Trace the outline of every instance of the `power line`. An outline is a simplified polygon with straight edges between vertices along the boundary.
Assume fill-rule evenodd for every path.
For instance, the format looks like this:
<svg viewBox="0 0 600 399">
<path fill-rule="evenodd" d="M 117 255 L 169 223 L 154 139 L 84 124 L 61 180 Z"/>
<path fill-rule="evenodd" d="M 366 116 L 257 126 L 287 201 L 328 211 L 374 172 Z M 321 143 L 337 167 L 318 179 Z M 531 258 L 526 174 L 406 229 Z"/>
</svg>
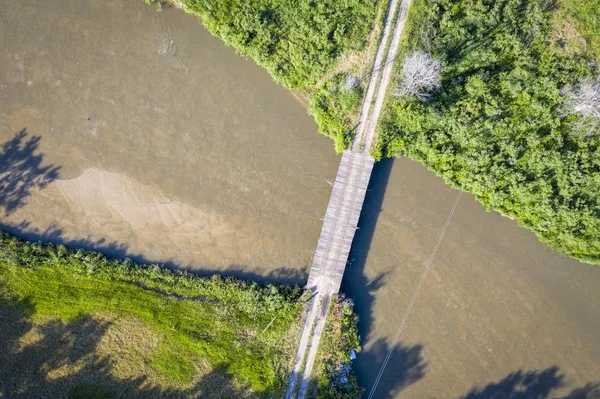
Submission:
<svg viewBox="0 0 600 399">
<path fill-rule="evenodd" d="M 406 311 L 393 339 L 392 344 L 389 349 L 383 362 L 379 372 L 369 394 L 368 399 L 372 399 L 373 396 L 378 385 L 389 360 L 400 335 L 403 329 L 425 279 L 431 267 L 434 258 L 456 209 L 462 194 L 460 191 L 447 218 L 445 224 L 441 232 L 437 242 L 427 262 L 426 267 L 416 288 Z"/>
</svg>

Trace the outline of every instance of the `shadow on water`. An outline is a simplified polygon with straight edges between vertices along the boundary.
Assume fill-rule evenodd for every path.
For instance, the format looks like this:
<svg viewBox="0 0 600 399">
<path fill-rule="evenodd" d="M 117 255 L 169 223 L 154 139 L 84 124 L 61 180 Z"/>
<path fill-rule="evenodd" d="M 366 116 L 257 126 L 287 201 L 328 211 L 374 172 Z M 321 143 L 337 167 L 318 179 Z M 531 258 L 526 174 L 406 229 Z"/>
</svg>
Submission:
<svg viewBox="0 0 600 399">
<path fill-rule="evenodd" d="M 197 268 L 187 267 L 172 261 L 158 262 L 138 253 L 131 252 L 126 244 L 108 240 L 103 238 L 95 240 L 91 238 L 73 239 L 65 238 L 63 229 L 54 224 L 43 230 L 32 226 L 31 222 L 23 221 L 16 225 L 0 223 L 0 230 L 27 241 L 50 243 L 57 245 L 63 245 L 76 250 L 80 249 L 100 252 L 112 259 L 129 259 L 140 264 L 158 264 L 173 270 L 184 270 L 200 276 L 210 276 L 217 275 L 251 281 L 255 281 L 261 284 L 278 284 L 303 286 L 308 278 L 308 269 L 283 266 L 265 273 L 253 272 L 249 266 L 232 264 L 226 268 Z"/>
<path fill-rule="evenodd" d="M 391 399 L 396 397 L 404 389 L 410 385 L 418 381 L 424 377 L 427 365 L 424 361 L 422 354 L 423 345 L 406 346 L 400 343 L 397 344 L 392 348 L 386 339 L 381 338 L 374 342 L 367 351 L 360 353 L 357 358 L 361 365 L 360 368 L 369 367 L 373 367 L 368 370 L 378 371 L 387 357 L 387 367 L 375 387 L 376 374 L 372 375 L 368 380 L 366 376 L 356 373 L 360 383 L 366 390 L 362 398 L 366 398 L 372 395 L 372 398 Z"/>
<path fill-rule="evenodd" d="M 0 149 L 0 206 L 4 211 L 5 215 L 9 215 L 26 204 L 26 198 L 30 195 L 32 190 L 45 188 L 50 183 L 59 177 L 60 166 L 49 165 L 43 166 L 44 154 L 38 152 L 41 136 L 29 136 L 25 127 L 10 140 L 3 143 Z"/>
<path fill-rule="evenodd" d="M 528 371 L 518 370 L 511 373 L 498 382 L 491 383 L 481 388 L 477 387 L 471 389 L 467 395 L 461 397 L 461 399 L 489 399 L 491 398 L 506 399 L 596 399 L 600 398 L 600 383 L 589 383 L 581 387 L 572 390 L 564 396 L 555 396 L 554 392 L 559 389 L 565 387 L 565 376 L 560 373 L 559 367 L 555 366 L 542 370 L 532 370 Z"/>
<path fill-rule="evenodd" d="M 353 241 L 349 264 L 346 270 L 342 284 L 342 290 L 355 300 L 355 308 L 359 316 L 359 333 L 363 342 L 370 336 L 373 321 L 372 314 L 376 291 L 384 285 L 389 272 L 381 273 L 369 280 L 365 272 L 366 263 L 380 213 L 393 164 L 394 159 L 385 159 L 375 164 L 359 221 L 358 229 Z M 358 355 L 355 364 L 358 370 L 378 370 L 387 357 L 387 365 L 386 372 L 379 381 L 373 397 L 380 398 L 390 398 L 397 394 L 406 387 L 424 377 L 426 365 L 423 359 L 421 345 L 409 346 L 398 344 L 392 348 L 386 340 L 379 339 Z M 357 376 L 361 385 L 366 388 L 366 398 L 373 387 L 376 375 L 357 372 Z"/>
</svg>

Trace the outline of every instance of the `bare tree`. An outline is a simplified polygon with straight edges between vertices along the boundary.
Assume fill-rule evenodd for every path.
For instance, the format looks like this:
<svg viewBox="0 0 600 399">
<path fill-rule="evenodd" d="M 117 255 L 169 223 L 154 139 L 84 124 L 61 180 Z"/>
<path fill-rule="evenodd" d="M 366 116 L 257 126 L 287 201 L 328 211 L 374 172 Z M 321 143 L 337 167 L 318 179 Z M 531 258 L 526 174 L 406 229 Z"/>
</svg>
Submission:
<svg viewBox="0 0 600 399">
<path fill-rule="evenodd" d="M 415 95 L 420 101 L 426 101 L 429 97 L 429 91 L 440 87 L 441 83 L 439 76 L 441 71 L 441 65 L 440 61 L 433 58 L 426 52 L 422 50 L 416 50 L 405 58 L 402 70 L 401 81 L 394 94 L 398 97 L 403 97 L 407 95 Z"/>
<path fill-rule="evenodd" d="M 566 103 L 567 111 L 576 113 L 580 115 L 581 119 L 576 128 L 577 132 L 586 135 L 597 133 L 597 129 L 600 125 L 600 74 L 596 80 L 588 77 L 583 79 L 579 84 L 578 88 L 574 89 L 567 87 L 563 92 L 566 98 Z"/>
<path fill-rule="evenodd" d="M 349 73 L 345 75 L 344 90 L 344 91 L 348 92 L 353 90 L 359 86 L 360 85 L 360 81 L 357 77 Z"/>
</svg>

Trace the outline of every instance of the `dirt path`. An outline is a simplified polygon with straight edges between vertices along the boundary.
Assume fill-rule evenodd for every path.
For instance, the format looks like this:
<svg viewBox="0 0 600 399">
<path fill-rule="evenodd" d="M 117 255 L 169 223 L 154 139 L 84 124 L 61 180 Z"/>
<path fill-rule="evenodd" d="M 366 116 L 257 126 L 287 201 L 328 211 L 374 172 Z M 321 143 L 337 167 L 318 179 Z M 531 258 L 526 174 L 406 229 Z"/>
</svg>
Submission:
<svg viewBox="0 0 600 399">
<path fill-rule="evenodd" d="M 394 61 L 395 61 L 401 37 L 403 32 L 408 10 L 412 0 L 403 0 L 400 6 L 393 38 L 383 68 L 383 74 L 378 89 L 376 102 L 364 126 L 360 131 L 361 132 L 359 147 L 362 143 L 363 151 L 370 151 L 375 135 L 376 129 L 392 74 Z M 357 140 L 353 145 L 353 151 L 355 151 L 355 147 Z"/>
<path fill-rule="evenodd" d="M 370 153 L 375 134 L 377 123 L 380 116 L 393 69 L 393 63 L 396 57 L 399 44 L 411 0 L 402 0 L 399 8 L 391 42 L 389 38 L 398 5 L 398 0 L 392 0 L 390 3 L 381 41 L 378 48 L 369 84 L 362 108 L 359 123 L 358 132 L 350 152 L 366 154 Z M 310 379 L 321 336 L 326 320 L 330 299 L 331 292 L 318 292 L 324 288 L 322 282 L 316 285 L 317 294 L 307 316 L 301 340 L 298 349 L 286 396 L 286 399 L 294 398 L 299 375 L 304 363 L 304 369 L 297 399 L 305 399 L 310 383 Z M 348 224 L 346 212 L 331 222 L 335 234 L 338 225 Z M 382 64 L 388 43 L 390 42 L 385 64 Z M 321 235 L 328 233 L 324 227 Z M 344 179 L 344 185 L 352 179 Z M 376 94 L 375 102 L 373 105 L 373 98 Z M 319 281 L 319 276 L 313 279 Z M 329 276 L 323 276 L 325 280 Z M 327 268 L 323 268 L 325 272 Z"/>
</svg>

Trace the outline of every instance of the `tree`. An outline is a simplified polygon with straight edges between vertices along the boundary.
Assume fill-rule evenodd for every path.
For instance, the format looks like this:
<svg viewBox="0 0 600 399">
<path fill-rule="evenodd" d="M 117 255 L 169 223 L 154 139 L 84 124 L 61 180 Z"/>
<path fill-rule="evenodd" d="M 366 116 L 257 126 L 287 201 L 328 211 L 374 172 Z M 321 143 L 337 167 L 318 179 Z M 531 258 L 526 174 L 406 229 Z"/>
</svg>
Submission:
<svg viewBox="0 0 600 399">
<path fill-rule="evenodd" d="M 441 65 L 440 61 L 433 58 L 426 52 L 422 50 L 416 50 L 406 57 L 404 61 L 402 70 L 401 81 L 395 93 L 396 97 L 403 97 L 407 95 L 415 95 L 420 101 L 426 101 L 429 97 L 429 92 L 434 89 L 439 88 L 441 84 L 440 79 Z"/>
<path fill-rule="evenodd" d="M 592 134 L 600 124 L 600 74 L 595 81 L 588 77 L 582 79 L 577 89 L 567 88 L 564 92 L 567 98 L 566 102 L 568 111 L 576 113 L 580 115 L 581 119 L 576 128 L 577 131 L 586 135 Z M 583 128 L 586 131 L 582 132 Z"/>
</svg>

